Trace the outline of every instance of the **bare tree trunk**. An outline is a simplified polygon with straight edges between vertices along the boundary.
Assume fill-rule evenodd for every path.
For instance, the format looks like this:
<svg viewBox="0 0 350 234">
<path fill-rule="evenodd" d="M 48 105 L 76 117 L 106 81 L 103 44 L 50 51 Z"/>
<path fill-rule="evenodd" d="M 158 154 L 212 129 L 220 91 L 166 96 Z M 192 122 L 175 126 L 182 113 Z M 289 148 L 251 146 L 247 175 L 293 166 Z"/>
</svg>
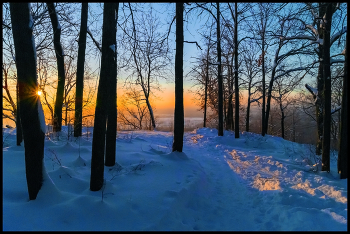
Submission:
<svg viewBox="0 0 350 234">
<path fill-rule="evenodd" d="M 209 71 L 209 53 L 210 45 L 210 41 L 209 41 L 207 53 L 206 65 L 206 69 L 205 86 L 205 92 L 204 96 L 205 94 L 204 101 L 204 116 L 203 125 L 204 129 L 206 127 L 206 123 L 207 117 L 206 118 L 207 112 L 207 108 L 208 88 Z"/>
<path fill-rule="evenodd" d="M 285 136 L 285 131 L 284 122 L 285 116 L 282 104 L 282 100 L 279 100 L 280 104 L 281 116 L 281 129 L 282 137 L 284 140 Z"/>
<path fill-rule="evenodd" d="M 82 135 L 82 112 L 83 98 L 84 76 L 84 67 L 85 59 L 86 41 L 87 31 L 88 9 L 88 2 L 83 2 L 81 12 L 81 25 L 79 37 L 79 43 L 77 63 L 76 86 L 75 112 L 74 125 L 74 137 L 78 137 Z"/>
<path fill-rule="evenodd" d="M 228 104 L 227 112 L 226 125 L 226 130 L 234 130 L 233 119 L 233 85 L 234 81 L 233 76 L 234 72 L 233 71 L 233 66 L 234 54 L 232 54 L 231 64 L 229 64 L 228 69 L 228 85 L 229 89 Z"/>
<path fill-rule="evenodd" d="M 17 145 L 20 146 L 22 141 L 23 141 L 23 135 L 21 123 L 20 112 L 20 108 L 19 103 L 20 105 L 19 98 L 19 89 L 18 84 L 17 82 L 16 89 L 16 98 L 17 102 L 16 117 L 16 137 Z"/>
<path fill-rule="evenodd" d="M 266 136 L 265 135 L 267 131 L 267 126 L 265 126 L 266 122 L 265 124 L 265 92 L 266 94 L 265 87 L 265 54 L 265 28 L 263 29 L 262 42 L 262 64 L 261 62 L 262 68 L 262 136 Z"/>
<path fill-rule="evenodd" d="M 250 116 L 250 108 L 251 104 L 250 100 L 251 94 L 251 81 L 250 79 L 248 86 L 249 84 L 248 89 L 248 95 L 247 104 L 246 119 L 246 132 L 249 132 Z"/>
<path fill-rule="evenodd" d="M 109 83 L 111 80 L 115 80 L 116 70 L 114 57 L 115 55 L 115 50 L 111 48 L 116 43 L 115 36 L 115 3 L 104 3 L 102 37 L 102 46 L 101 69 L 96 103 L 94 125 L 92 147 L 91 169 L 90 186 L 90 191 L 97 191 L 102 188 L 104 180 L 104 162 L 106 131 L 106 123 L 108 112 L 108 104 L 110 92 Z"/>
<path fill-rule="evenodd" d="M 238 24 L 237 3 L 237 2 L 235 2 L 235 15 L 234 30 L 234 34 L 235 54 L 235 98 L 235 138 L 239 138 L 239 94 L 238 75 L 238 34 L 237 30 Z"/>
<path fill-rule="evenodd" d="M 267 134 L 268 128 L 269 118 L 271 106 L 272 92 L 274 80 L 276 70 L 276 66 L 275 68 L 273 68 L 270 81 L 269 83 L 268 90 L 266 105 L 265 121 L 264 125 L 265 129 L 265 134 Z M 272 123 L 272 120 L 271 121 Z"/>
<path fill-rule="evenodd" d="M 348 38 L 346 33 L 346 49 L 344 70 L 343 85 L 342 97 L 341 116 L 340 134 L 339 141 L 338 163 L 337 167 L 338 169 L 338 173 L 340 173 L 340 179 L 347 179 L 348 177 L 348 122 L 348 70 L 347 72 L 348 58 L 347 46 Z"/>
<path fill-rule="evenodd" d="M 52 25 L 54 36 L 54 46 L 57 62 L 58 79 L 56 97 L 56 101 L 54 110 L 53 131 L 57 132 L 61 131 L 62 123 L 62 109 L 64 92 L 65 80 L 64 56 L 63 50 L 60 42 L 61 32 L 61 27 L 59 23 L 55 7 L 53 2 L 46 2 L 47 5 Z"/>
<path fill-rule="evenodd" d="M 324 100 L 324 96 L 323 98 L 324 91 L 324 87 L 323 66 L 324 63 L 323 58 L 324 43 L 319 43 L 318 57 L 320 61 L 318 69 L 317 82 L 317 86 L 318 94 L 316 104 L 316 112 L 317 132 L 316 153 L 316 155 L 321 155 L 322 153 L 322 146 L 323 124 L 323 120 Z M 319 3 L 319 15 L 322 16 L 326 13 L 325 3 Z M 319 38 L 323 38 L 324 34 L 324 29 L 318 23 L 318 32 Z"/>
<path fill-rule="evenodd" d="M 246 119 L 246 132 L 249 132 L 250 116 L 250 103 L 249 100 L 247 104 Z"/>
<path fill-rule="evenodd" d="M 316 153 L 316 155 L 321 155 L 322 151 L 322 145 L 323 125 L 323 117 L 324 101 L 323 92 L 324 88 L 323 69 L 323 65 L 324 61 L 321 59 L 320 63 L 319 64 L 317 80 L 317 85 L 318 95 L 316 105 L 316 112 L 317 132 Z M 323 58 L 323 45 L 319 45 L 319 52 L 320 56 L 318 57 Z"/>
<path fill-rule="evenodd" d="M 133 53 L 132 53 L 135 64 L 136 64 L 138 76 L 140 77 L 140 82 L 145 98 L 146 104 L 148 108 L 153 129 L 156 129 L 156 127 L 154 115 L 153 110 L 149 101 L 150 89 L 150 69 L 148 72 L 147 83 L 145 83 L 144 78 L 141 71 L 138 66 L 138 59 L 136 54 L 137 40 L 137 35 L 134 18 L 133 13 L 133 11 L 129 2 L 129 7 L 131 14 L 132 21 L 133 27 L 133 35 L 134 39 L 133 46 Z"/>
<path fill-rule="evenodd" d="M 175 100 L 174 123 L 174 138 L 172 147 L 172 151 L 182 152 L 183 146 L 184 124 L 184 116 L 183 93 L 183 40 L 184 36 L 183 31 L 183 16 L 184 6 L 182 2 L 177 2 L 176 5 L 176 44 L 175 67 Z"/>
<path fill-rule="evenodd" d="M 38 88 L 36 68 L 36 53 L 33 32 L 33 22 L 30 13 L 30 3 L 12 3 L 11 1 L 10 7 L 13 37 L 15 47 L 15 51 L 17 70 L 18 83 L 19 87 L 20 117 L 22 125 L 25 151 L 25 162 L 27 183 L 30 200 L 35 200 L 43 182 L 43 168 L 44 146 L 45 133 L 42 128 L 43 123 L 40 121 L 38 106 L 40 101 L 38 95 L 36 95 Z"/>
<path fill-rule="evenodd" d="M 327 3 L 324 26 L 325 27 L 323 41 L 324 48 L 323 53 L 324 59 L 323 57 L 324 65 L 323 63 L 324 87 L 324 99 L 323 126 L 322 149 L 322 171 L 330 171 L 330 143 L 331 121 L 331 82 L 330 47 L 331 46 L 330 41 L 331 24 L 332 22 L 333 9 L 336 5 L 332 3 Z"/>
<path fill-rule="evenodd" d="M 149 111 L 151 122 L 153 129 L 156 129 L 156 127 L 154 115 L 153 110 L 149 101 L 149 91 L 146 97 L 146 103 Z"/>
<path fill-rule="evenodd" d="M 114 166 L 116 157 L 116 137 L 117 119 L 116 112 L 117 108 L 116 104 L 117 98 L 116 92 L 117 92 L 116 86 L 117 82 L 116 78 L 117 72 L 116 67 L 117 69 L 116 62 L 117 57 L 116 36 L 116 32 L 117 22 L 118 16 L 119 2 L 114 4 L 116 14 L 115 21 L 114 26 L 114 30 L 111 30 L 110 43 L 114 42 L 115 48 L 113 61 L 110 61 L 111 64 L 110 69 L 114 69 L 114 73 L 112 70 L 110 73 L 108 80 L 109 85 L 108 85 L 110 89 L 108 97 L 109 97 L 108 106 L 107 120 L 108 120 L 107 124 L 106 141 L 106 151 L 105 166 Z"/>
<path fill-rule="evenodd" d="M 221 67 L 221 46 L 220 19 L 220 13 L 219 2 L 216 3 L 217 7 L 217 46 L 218 66 L 218 112 L 219 123 L 218 130 L 218 136 L 223 136 L 223 89 L 223 83 Z"/>
</svg>

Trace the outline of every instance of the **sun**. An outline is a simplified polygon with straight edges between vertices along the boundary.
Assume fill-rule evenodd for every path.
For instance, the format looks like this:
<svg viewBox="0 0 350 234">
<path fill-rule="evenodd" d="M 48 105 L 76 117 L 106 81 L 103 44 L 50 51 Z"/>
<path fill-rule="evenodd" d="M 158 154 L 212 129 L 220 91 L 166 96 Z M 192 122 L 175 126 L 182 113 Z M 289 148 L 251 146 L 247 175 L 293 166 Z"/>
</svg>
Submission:
<svg viewBox="0 0 350 234">
<path fill-rule="evenodd" d="M 39 89 L 37 92 L 37 96 L 38 94 L 40 96 L 42 93 L 41 89 L 40 91 Z"/>
</svg>

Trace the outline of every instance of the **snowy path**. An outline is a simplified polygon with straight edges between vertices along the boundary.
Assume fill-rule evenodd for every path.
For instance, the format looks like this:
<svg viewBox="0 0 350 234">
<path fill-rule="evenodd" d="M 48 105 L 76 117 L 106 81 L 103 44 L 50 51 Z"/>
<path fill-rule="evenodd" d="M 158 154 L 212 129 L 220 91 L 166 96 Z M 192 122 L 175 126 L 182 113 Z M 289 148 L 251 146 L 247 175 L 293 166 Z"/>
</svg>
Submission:
<svg viewBox="0 0 350 234">
<path fill-rule="evenodd" d="M 332 207 L 339 205 L 339 202 L 347 202 L 347 197 L 330 195 L 322 185 L 322 178 L 299 170 L 295 170 L 289 165 L 285 166 L 282 162 L 275 160 L 270 156 L 257 154 L 253 151 L 248 152 L 243 148 L 241 149 L 235 145 L 231 147 L 229 142 L 223 146 L 216 142 L 217 136 L 213 135 L 206 139 L 200 133 L 186 136 L 184 151 L 191 157 L 195 158 L 203 167 L 206 172 L 208 184 L 204 190 L 208 192 L 203 200 L 209 199 L 214 207 L 208 207 L 208 211 L 202 211 L 203 213 L 215 211 L 222 217 L 222 223 L 218 223 L 208 229 L 219 230 L 291 230 L 290 227 L 299 227 L 294 230 L 311 230 L 316 227 L 326 230 L 335 230 L 348 221 L 341 215 L 332 212 Z M 199 144 L 209 152 L 198 155 L 198 146 L 191 148 L 192 144 Z M 307 181 L 312 179 L 319 180 L 320 186 L 313 189 Z M 300 189 L 300 196 L 291 195 L 290 190 Z M 319 220 L 332 216 L 329 223 L 320 223 Z M 310 202 L 305 196 L 315 196 L 314 202 Z M 322 219 L 317 211 L 320 207 L 324 211 Z M 253 138 L 251 142 L 240 142 L 238 145 L 253 144 Z M 268 144 L 259 146 L 260 152 L 263 147 L 269 148 Z M 217 171 L 209 171 L 213 168 L 217 168 Z M 304 204 L 298 207 L 294 204 Z M 328 195 L 330 199 L 325 199 Z M 239 139 L 234 139 L 239 142 Z M 273 147 L 268 150 L 273 150 Z"/>
<path fill-rule="evenodd" d="M 211 152 L 201 155 L 197 159 L 206 172 L 208 185 L 207 186 L 207 191 L 203 191 L 203 197 L 209 201 L 212 207 L 208 207 L 208 210 L 202 210 L 203 216 L 208 212 L 215 212 L 222 219 L 218 219 L 223 223 L 215 223 L 211 228 L 214 230 L 231 230 L 236 226 L 236 230 L 259 230 L 256 227 L 256 221 L 251 213 L 256 211 L 252 210 L 253 204 L 251 203 L 247 204 L 247 197 L 254 197 L 254 191 L 250 190 L 240 182 L 238 177 L 230 168 L 226 162 L 223 153 L 219 150 L 215 148 L 215 144 L 207 142 L 202 143 L 205 144 L 211 144 L 211 147 L 207 145 L 207 149 L 211 148 Z M 195 151 L 188 150 L 189 155 L 196 155 Z M 212 171 L 213 168 L 217 169 L 216 171 Z M 215 158 L 211 158 L 215 155 Z"/>
<path fill-rule="evenodd" d="M 263 201 L 261 195 L 258 191 L 248 187 L 231 168 L 227 162 L 226 152 L 212 139 L 207 139 L 199 138 L 195 144 L 201 144 L 211 151 L 206 154 L 197 156 L 195 151 L 198 146 L 191 150 L 191 143 L 188 141 L 186 154 L 195 156 L 199 162 L 207 173 L 207 183 L 208 181 L 207 189 L 210 194 L 205 194 L 206 199 L 210 200 L 210 204 L 215 207 L 207 207 L 210 209 L 202 211 L 204 216 L 206 212 L 213 212 L 209 210 L 211 209 L 215 211 L 221 218 L 222 223 L 213 224 L 212 230 L 280 230 L 280 227 L 274 227 L 270 222 L 262 223 L 263 220 L 259 217 L 265 216 L 264 220 L 268 220 L 267 216 L 271 216 L 271 219 L 277 219 L 269 210 L 264 209 L 265 205 L 258 205 L 265 201 Z M 213 168 L 217 168 L 217 171 L 209 171 Z M 213 159 L 213 155 L 216 155 Z"/>
</svg>

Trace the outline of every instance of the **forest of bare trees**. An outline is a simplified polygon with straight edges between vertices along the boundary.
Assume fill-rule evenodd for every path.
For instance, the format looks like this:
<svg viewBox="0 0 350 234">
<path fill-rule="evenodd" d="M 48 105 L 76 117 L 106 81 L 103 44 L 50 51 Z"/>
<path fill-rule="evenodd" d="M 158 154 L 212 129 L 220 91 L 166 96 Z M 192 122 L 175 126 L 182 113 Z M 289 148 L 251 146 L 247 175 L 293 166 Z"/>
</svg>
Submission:
<svg viewBox="0 0 350 234">
<path fill-rule="evenodd" d="M 55 137 L 60 137 L 63 125 L 74 126 L 74 137 L 81 137 L 83 125 L 94 127 L 93 135 L 90 190 L 96 191 L 103 187 L 103 167 L 117 164 L 115 159 L 117 128 L 157 130 L 157 100 L 162 96 L 161 92 L 165 83 L 172 84 L 175 98 L 173 129 L 174 134 L 173 151 L 182 152 L 184 125 L 184 80 L 192 83 L 191 91 L 198 108 L 203 114 L 203 123 L 199 127 L 217 127 L 219 136 L 224 136 L 224 130 L 233 131 L 237 139 L 243 130 L 263 135 L 275 135 L 293 141 L 314 144 L 316 154 L 322 158 L 322 171 L 329 171 L 330 150 L 339 150 L 338 170 L 342 178 L 347 178 L 346 156 L 347 152 L 347 103 L 347 57 L 346 48 L 347 26 L 347 3 L 258 3 L 28 3 L 3 3 L 3 63 L 3 121 L 17 128 L 17 145 L 25 141 L 27 177 L 30 199 L 35 199 L 43 176 L 34 168 L 39 168 L 42 162 L 42 148 L 45 131 L 40 124 L 40 105 L 44 108 L 46 125 L 51 126 Z M 185 57 L 184 45 L 193 49 L 189 58 Z M 188 35 L 196 35 L 194 40 L 188 41 Z M 37 134 L 35 142 L 30 134 Z M 196 17 L 197 26 L 191 22 Z"/>
</svg>

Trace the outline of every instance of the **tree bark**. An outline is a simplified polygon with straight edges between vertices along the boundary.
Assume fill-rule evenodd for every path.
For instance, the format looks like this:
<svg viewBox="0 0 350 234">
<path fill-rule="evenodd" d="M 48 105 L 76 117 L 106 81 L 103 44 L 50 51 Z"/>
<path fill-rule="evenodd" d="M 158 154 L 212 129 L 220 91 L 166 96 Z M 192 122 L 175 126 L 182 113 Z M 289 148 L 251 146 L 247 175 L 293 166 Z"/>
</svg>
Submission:
<svg viewBox="0 0 350 234">
<path fill-rule="evenodd" d="M 247 104 L 246 119 L 246 132 L 249 132 L 250 118 L 250 108 L 251 104 L 250 100 L 251 94 L 251 81 L 250 79 L 248 86 L 248 95 Z"/>
<path fill-rule="evenodd" d="M 111 88 L 109 82 L 113 79 L 115 83 L 115 59 L 114 61 L 115 51 L 110 48 L 113 44 L 115 47 L 115 7 L 114 3 L 104 3 L 102 37 L 102 46 L 101 69 L 95 111 L 94 128 L 93 132 L 92 151 L 91 166 L 90 189 L 92 191 L 97 191 L 102 188 L 104 180 L 104 160 L 106 132 L 106 126 L 108 103 Z"/>
<path fill-rule="evenodd" d="M 115 46 L 115 50 L 113 60 L 110 61 L 111 65 L 110 69 L 114 69 L 114 73 L 113 70 L 108 78 L 110 80 L 108 81 L 110 90 L 108 97 L 109 97 L 108 106 L 108 110 L 106 140 L 106 151 L 105 166 L 114 166 L 116 158 L 116 140 L 117 118 L 117 114 L 116 110 L 117 110 L 116 102 L 117 97 L 116 93 L 117 91 L 116 87 L 117 81 L 117 67 L 116 61 L 117 57 L 116 36 L 116 32 L 117 22 L 118 16 L 119 2 L 114 4 L 114 8 L 116 13 L 116 17 L 114 17 L 114 30 L 111 30 L 110 43 L 114 42 Z"/>
<path fill-rule="evenodd" d="M 280 104 L 281 116 L 281 131 L 282 137 L 284 140 L 285 136 L 285 131 L 284 122 L 285 116 L 282 104 L 282 100 L 279 100 Z"/>
<path fill-rule="evenodd" d="M 35 200 L 43 182 L 43 168 L 44 144 L 45 134 L 41 128 L 38 106 L 39 98 L 37 94 L 38 86 L 36 68 L 36 53 L 33 32 L 33 22 L 30 13 L 30 3 L 12 3 L 11 1 L 10 7 L 13 37 L 15 48 L 19 94 L 20 117 L 22 125 L 25 153 L 25 163 L 27 184 L 30 200 Z"/>
<path fill-rule="evenodd" d="M 347 40 L 348 38 L 346 33 L 346 47 L 345 62 L 344 69 L 343 86 L 342 97 L 341 116 L 340 133 L 339 142 L 338 163 L 337 168 L 338 166 L 338 173 L 340 173 L 340 179 L 347 179 L 348 177 L 348 134 L 348 80 L 348 72 L 347 68 L 348 64 Z"/>
<path fill-rule="evenodd" d="M 234 26 L 234 34 L 235 54 L 235 72 L 234 70 L 235 76 L 235 138 L 239 138 L 239 94 L 238 75 L 238 33 L 237 29 L 238 25 L 237 3 L 236 1 L 235 3 L 235 14 L 236 14 Z"/>
<path fill-rule="evenodd" d="M 20 114 L 19 97 L 19 88 L 17 83 L 16 88 L 16 98 L 17 102 L 16 117 L 16 136 L 17 146 L 20 146 L 22 141 L 23 141 L 23 134 L 22 130 Z"/>
<path fill-rule="evenodd" d="M 323 120 L 324 98 L 323 96 L 324 92 L 324 87 L 323 66 L 323 50 L 324 46 L 323 44 L 319 44 L 319 48 L 318 55 L 320 61 L 318 69 L 317 82 L 317 88 L 318 92 L 316 104 L 316 112 L 317 132 L 316 153 L 316 155 L 321 155 L 322 151 L 322 146 L 323 124 Z M 326 13 L 325 3 L 319 3 L 319 15 L 322 16 Z M 323 38 L 324 34 L 324 30 L 318 23 L 318 32 L 319 38 Z"/>
<path fill-rule="evenodd" d="M 217 46 L 218 66 L 218 113 L 219 122 L 218 131 L 218 136 L 223 136 L 223 83 L 221 67 L 221 46 L 220 19 L 220 13 L 219 2 L 216 3 L 217 7 Z"/>
<path fill-rule="evenodd" d="M 228 85 L 229 89 L 228 104 L 227 112 L 226 125 L 226 130 L 234 130 L 233 109 L 233 89 L 234 81 L 233 74 L 234 76 L 233 67 L 234 55 L 233 53 L 231 59 L 231 63 L 228 67 Z M 228 56 L 227 59 L 228 61 Z"/>
<path fill-rule="evenodd" d="M 206 127 L 207 115 L 207 104 L 208 92 L 208 88 L 209 72 L 209 56 L 210 44 L 210 40 L 209 40 L 207 52 L 206 65 L 206 69 L 205 82 L 204 105 L 204 116 L 203 125 L 204 129 Z"/>
<path fill-rule="evenodd" d="M 54 35 L 54 46 L 57 62 L 58 81 L 57 85 L 56 100 L 54 111 L 53 130 L 55 132 L 61 131 L 62 123 L 62 109 L 64 92 L 65 80 L 64 56 L 63 50 L 60 42 L 61 32 L 61 27 L 59 23 L 55 7 L 53 2 L 46 2 L 47 5 L 51 21 L 53 31 Z"/>
<path fill-rule="evenodd" d="M 183 27 L 183 16 L 184 6 L 182 2 L 177 2 L 176 5 L 176 43 L 175 66 L 175 100 L 174 123 L 174 138 L 172 147 L 172 151 L 182 152 L 183 146 L 184 124 L 184 116 L 183 93 L 183 43 L 184 38 Z"/>
<path fill-rule="evenodd" d="M 78 137 L 82 135 L 82 113 L 83 97 L 84 75 L 85 52 L 86 48 L 87 27 L 88 13 L 88 2 L 83 2 L 81 12 L 81 25 L 79 37 L 79 43 L 77 63 L 76 86 L 75 112 L 74 127 L 74 137 Z"/>
<path fill-rule="evenodd" d="M 268 128 L 269 118 L 271 106 L 272 92 L 274 81 L 274 79 L 276 71 L 276 67 L 275 66 L 272 70 L 271 78 L 269 83 L 268 90 L 266 105 L 265 121 L 264 126 L 265 134 L 267 134 Z"/>
<path fill-rule="evenodd" d="M 262 44 L 262 64 L 261 62 L 262 68 L 262 136 L 266 136 L 265 135 L 267 131 L 267 126 L 265 126 L 265 106 L 266 102 L 265 97 L 266 92 L 265 87 L 265 55 L 264 57 L 265 51 L 265 28 L 263 24 Z"/>
<path fill-rule="evenodd" d="M 324 99 L 323 126 L 322 149 L 322 171 L 330 171 L 330 143 L 331 121 L 331 76 L 330 53 L 330 36 L 332 19 L 333 11 L 333 3 L 327 3 L 324 26 L 325 27 L 324 32 L 323 43 L 324 47 L 323 54 L 323 59 L 324 63 L 323 65 L 324 87 L 324 96 L 323 94 Z"/>
</svg>

